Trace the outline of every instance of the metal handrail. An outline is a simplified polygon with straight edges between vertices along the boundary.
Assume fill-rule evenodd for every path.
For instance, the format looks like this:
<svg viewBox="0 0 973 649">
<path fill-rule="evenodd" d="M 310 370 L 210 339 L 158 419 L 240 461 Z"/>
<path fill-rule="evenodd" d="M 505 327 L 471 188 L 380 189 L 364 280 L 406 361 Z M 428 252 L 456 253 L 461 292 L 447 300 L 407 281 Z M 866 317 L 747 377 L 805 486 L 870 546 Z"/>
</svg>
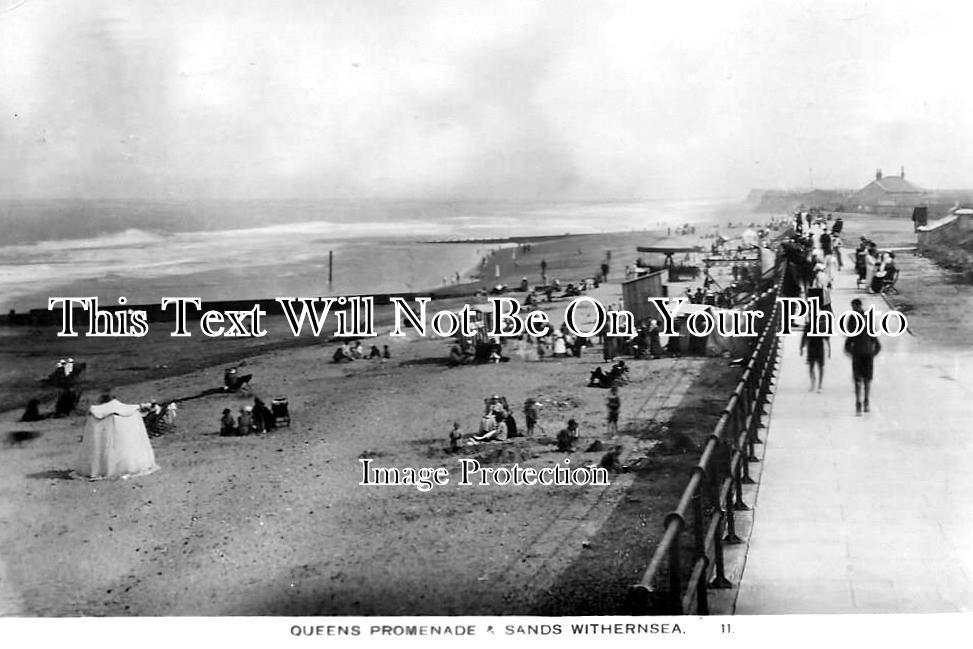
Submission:
<svg viewBox="0 0 973 649">
<path fill-rule="evenodd" d="M 635 614 L 708 614 L 708 589 L 728 589 L 731 585 L 724 572 L 723 546 L 742 543 L 736 532 L 735 512 L 749 510 L 742 497 L 742 485 L 754 482 L 749 476 L 749 463 L 758 461 L 754 445 L 762 443 L 757 434 L 776 372 L 780 345 L 775 325 L 781 313 L 776 298 L 780 293 L 787 266 L 780 265 L 774 286 L 752 301 L 751 306 L 773 297 L 773 308 L 763 321 L 760 334 L 743 372 L 705 446 L 675 509 L 665 517 L 663 535 L 641 580 L 629 588 L 629 610 Z M 687 574 L 683 574 L 684 530 L 692 533 L 692 560 Z"/>
</svg>

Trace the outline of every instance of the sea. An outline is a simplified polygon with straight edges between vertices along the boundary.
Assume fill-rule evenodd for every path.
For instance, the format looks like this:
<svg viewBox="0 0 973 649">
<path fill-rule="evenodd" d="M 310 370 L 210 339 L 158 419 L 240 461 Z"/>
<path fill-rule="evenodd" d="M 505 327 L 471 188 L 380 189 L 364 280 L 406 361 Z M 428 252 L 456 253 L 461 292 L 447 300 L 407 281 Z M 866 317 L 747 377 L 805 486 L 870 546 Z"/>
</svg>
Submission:
<svg viewBox="0 0 973 649">
<path fill-rule="evenodd" d="M 6 203 L 0 213 L 0 310 L 47 308 L 48 297 L 98 297 L 103 304 L 114 304 L 121 295 L 131 304 L 158 303 L 163 296 L 197 296 L 205 300 L 247 300 L 291 296 L 348 295 L 431 290 L 450 282 L 470 280 L 482 257 L 503 244 L 499 238 L 655 230 L 664 234 L 667 227 L 718 222 L 745 214 L 742 202 L 721 200 L 541 203 L 505 202 L 370 202 L 342 200 L 338 201 L 169 202 L 159 201 L 58 201 Z"/>
</svg>

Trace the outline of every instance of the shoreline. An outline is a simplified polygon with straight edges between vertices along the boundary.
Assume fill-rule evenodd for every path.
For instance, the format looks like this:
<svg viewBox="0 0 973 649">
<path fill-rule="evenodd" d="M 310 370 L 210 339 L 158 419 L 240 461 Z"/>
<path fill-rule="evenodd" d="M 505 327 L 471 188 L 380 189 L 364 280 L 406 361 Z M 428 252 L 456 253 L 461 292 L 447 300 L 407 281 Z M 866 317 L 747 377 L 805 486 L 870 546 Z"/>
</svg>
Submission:
<svg viewBox="0 0 973 649">
<path fill-rule="evenodd" d="M 57 359 L 71 357 L 80 362 L 88 362 L 87 397 L 92 399 L 96 390 L 121 387 L 148 380 L 167 379 L 203 370 L 212 374 L 214 387 L 222 384 L 221 368 L 254 358 L 301 348 L 324 347 L 328 361 L 334 344 L 330 323 L 325 336 L 315 337 L 306 332 L 298 337 L 292 336 L 282 314 L 267 317 L 265 327 L 269 333 L 264 338 L 211 339 L 203 337 L 197 329 L 189 338 L 172 338 L 165 323 L 153 323 L 144 338 L 95 338 L 82 335 L 77 338 L 56 337 L 56 327 L 7 326 L 2 329 L 11 335 L 0 336 L 0 389 L 5 395 L 0 411 L 22 410 L 29 398 L 39 398 L 44 404 L 56 398 L 54 391 L 36 382 L 49 373 Z M 472 301 L 477 292 L 488 291 L 496 282 L 516 287 L 521 277 L 527 276 L 531 284 L 540 283 L 540 259 L 547 259 L 549 278 L 559 277 L 565 283 L 592 276 L 608 250 L 613 252 L 612 277 L 617 280 L 627 259 L 636 257 L 635 245 L 639 234 L 647 238 L 656 235 L 648 231 L 634 235 L 629 232 L 555 239 L 536 244 L 529 253 L 513 257 L 512 248 L 502 248 L 489 255 L 489 265 L 500 265 L 501 278 L 480 279 L 430 290 L 438 309 L 457 308 Z M 376 327 L 391 326 L 392 309 L 388 306 L 375 309 Z"/>
</svg>

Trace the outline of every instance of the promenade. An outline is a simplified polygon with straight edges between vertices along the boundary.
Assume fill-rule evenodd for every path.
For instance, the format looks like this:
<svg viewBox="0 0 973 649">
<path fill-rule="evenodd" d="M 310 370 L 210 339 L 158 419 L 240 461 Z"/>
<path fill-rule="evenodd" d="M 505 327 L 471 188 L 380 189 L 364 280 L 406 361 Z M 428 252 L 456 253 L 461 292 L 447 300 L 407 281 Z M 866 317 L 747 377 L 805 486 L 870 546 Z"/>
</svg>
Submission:
<svg viewBox="0 0 973 649">
<path fill-rule="evenodd" d="M 856 417 L 850 359 L 843 353 L 844 337 L 834 336 L 821 393 L 810 392 L 807 365 L 799 354 L 800 336 L 783 339 L 782 363 L 770 418 L 750 543 L 735 608 L 737 614 L 882 613 L 973 611 L 973 604 L 973 390 L 973 353 L 925 345 L 920 337 L 907 334 L 897 338 L 881 337 L 882 352 L 876 359 L 870 412 Z M 834 289 L 831 302 L 836 313 L 844 312 L 855 297 L 883 312 L 889 308 L 881 297 L 858 289 L 847 264 Z"/>
</svg>

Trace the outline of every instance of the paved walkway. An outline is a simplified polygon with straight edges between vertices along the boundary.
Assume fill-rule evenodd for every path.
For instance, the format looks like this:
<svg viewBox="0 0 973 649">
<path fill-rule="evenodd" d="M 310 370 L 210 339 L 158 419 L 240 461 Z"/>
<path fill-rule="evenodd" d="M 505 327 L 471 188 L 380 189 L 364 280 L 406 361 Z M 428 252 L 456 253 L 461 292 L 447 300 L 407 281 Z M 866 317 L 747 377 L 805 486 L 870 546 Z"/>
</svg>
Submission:
<svg viewBox="0 0 973 649">
<path fill-rule="evenodd" d="M 736 614 L 948 612 L 973 610 L 973 353 L 935 348 L 908 334 L 898 338 L 881 338 L 883 349 L 876 361 L 870 414 L 855 416 L 850 361 L 842 352 L 844 337 L 834 338 L 821 393 L 810 393 L 807 367 L 799 353 L 799 336 L 784 339 L 782 365 L 770 420 L 749 550 L 736 604 Z M 847 266 L 832 295 L 835 312 L 846 311 L 855 296 L 883 311 L 888 309 L 883 299 L 857 290 Z"/>
</svg>

